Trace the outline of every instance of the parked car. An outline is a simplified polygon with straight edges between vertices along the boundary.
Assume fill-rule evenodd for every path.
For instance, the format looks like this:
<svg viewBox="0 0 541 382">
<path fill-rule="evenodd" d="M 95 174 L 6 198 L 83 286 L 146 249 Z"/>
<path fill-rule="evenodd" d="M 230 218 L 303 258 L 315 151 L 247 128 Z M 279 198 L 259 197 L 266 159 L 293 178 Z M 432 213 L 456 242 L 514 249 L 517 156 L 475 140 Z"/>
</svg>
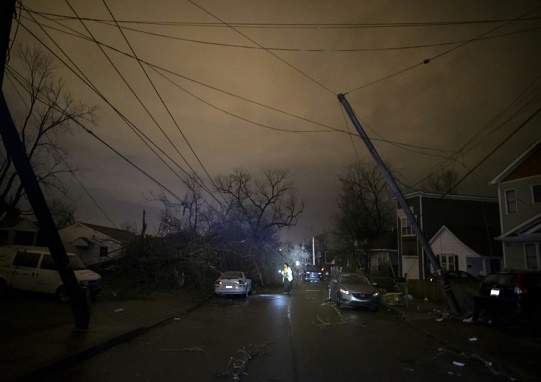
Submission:
<svg viewBox="0 0 541 382">
<path fill-rule="evenodd" d="M 459 270 L 449 270 L 444 272 L 447 277 L 447 280 L 452 281 L 452 280 L 457 281 L 475 281 L 479 280 L 479 278 L 467 272 Z M 429 280 L 432 281 L 438 281 L 436 274 L 432 274 Z"/>
<path fill-rule="evenodd" d="M 305 282 L 321 282 L 323 278 L 323 274 L 321 270 L 320 270 L 318 266 L 314 265 L 307 264 L 302 275 L 302 281 Z"/>
<path fill-rule="evenodd" d="M 480 283 L 479 296 L 475 298 L 473 320 L 477 321 L 480 319 L 502 323 L 513 321 L 527 321 L 541 323 L 541 271 L 511 271 L 490 274 Z"/>
<path fill-rule="evenodd" d="M 246 297 L 252 292 L 252 280 L 246 277 L 245 273 L 240 271 L 229 271 L 221 273 L 220 277 L 215 281 L 214 286 L 214 291 L 215 295 L 242 295 Z"/>
<path fill-rule="evenodd" d="M 324 278 L 329 278 L 331 275 L 331 270 L 332 264 L 325 264 L 321 267 L 321 271 L 322 273 Z"/>
<path fill-rule="evenodd" d="M 0 292 L 11 288 L 33 292 L 52 294 L 56 295 L 58 299 L 64 302 L 68 302 L 68 294 L 57 270 L 55 262 L 47 247 L 19 246 L 6 246 L 0 248 Z M 92 296 L 97 294 L 101 288 L 101 276 L 95 272 L 88 270 L 79 257 L 72 253 L 68 253 L 68 258 L 70 262 L 71 266 L 80 285 L 88 288 Z"/>
<path fill-rule="evenodd" d="M 373 284 L 368 277 L 360 274 L 352 273 L 343 273 L 337 276 L 339 277 L 331 280 L 329 287 L 329 300 L 334 301 L 339 308 L 343 306 L 358 307 L 363 307 L 375 311 L 379 308 L 381 294 L 376 284 Z"/>
</svg>

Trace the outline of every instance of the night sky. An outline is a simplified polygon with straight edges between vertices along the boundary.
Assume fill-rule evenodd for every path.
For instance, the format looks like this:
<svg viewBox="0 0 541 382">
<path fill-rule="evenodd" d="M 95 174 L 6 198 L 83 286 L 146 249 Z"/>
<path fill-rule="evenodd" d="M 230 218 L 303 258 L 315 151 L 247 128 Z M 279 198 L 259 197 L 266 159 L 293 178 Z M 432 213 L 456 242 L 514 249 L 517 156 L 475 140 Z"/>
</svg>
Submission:
<svg viewBox="0 0 541 382">
<path fill-rule="evenodd" d="M 70 164 L 81 169 L 75 178 L 65 178 L 77 206 L 76 218 L 80 221 L 110 226 L 131 223 L 141 227 L 142 209 L 147 210 L 148 234 L 156 231 L 163 206 L 151 198 L 164 186 L 182 198 L 187 189 L 177 176 L 194 171 L 204 180 L 240 167 L 258 176 L 265 169 L 288 168 L 306 208 L 297 225 L 282 237 L 301 241 L 331 228 L 339 189 L 338 176 L 353 160 L 373 161 L 338 101 L 337 94 L 343 92 L 383 159 L 391 166 L 405 192 L 415 191 L 429 174 L 442 169 L 454 169 L 462 181 L 458 188 L 460 194 L 496 196 L 496 190 L 487 184 L 541 135 L 539 111 L 541 104 L 541 6 L 538 1 L 394 1 L 172 1 L 22 1 L 11 33 L 15 44 L 35 45 L 55 56 L 56 76 L 63 79 L 75 100 L 98 107 L 96 125 L 86 125 L 102 142 L 78 127 L 58 138 L 70 150 Z M 20 97 L 8 75 L 2 86 L 15 120 L 22 115 Z M 21 68 L 16 55 L 7 64 L 11 69 Z M 156 155 L 147 144 L 161 148 Z M 126 158 L 155 180 L 129 164 Z M 164 162 L 176 169 L 175 175 Z"/>
</svg>

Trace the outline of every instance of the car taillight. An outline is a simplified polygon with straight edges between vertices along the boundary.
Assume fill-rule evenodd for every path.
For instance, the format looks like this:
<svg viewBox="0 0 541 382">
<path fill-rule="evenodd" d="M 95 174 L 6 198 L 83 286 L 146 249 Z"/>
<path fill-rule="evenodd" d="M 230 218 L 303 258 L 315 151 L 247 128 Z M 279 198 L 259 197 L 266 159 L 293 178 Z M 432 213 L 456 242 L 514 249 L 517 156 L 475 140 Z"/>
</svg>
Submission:
<svg viewBox="0 0 541 382">
<path fill-rule="evenodd" d="M 220 285 L 223 283 L 221 281 L 217 281 L 216 280 L 215 285 Z"/>
<path fill-rule="evenodd" d="M 238 279 L 237 284 L 242 285 L 246 284 L 243 282 L 245 281 L 240 280 L 239 281 Z"/>
</svg>

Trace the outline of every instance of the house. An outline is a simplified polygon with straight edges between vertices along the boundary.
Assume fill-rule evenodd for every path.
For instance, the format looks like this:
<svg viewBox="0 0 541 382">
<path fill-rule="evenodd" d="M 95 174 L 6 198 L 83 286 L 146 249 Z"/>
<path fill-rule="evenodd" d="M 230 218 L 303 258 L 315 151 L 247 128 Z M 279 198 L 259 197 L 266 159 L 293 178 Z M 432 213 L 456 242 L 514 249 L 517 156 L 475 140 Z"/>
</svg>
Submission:
<svg viewBox="0 0 541 382">
<path fill-rule="evenodd" d="M 137 235 L 126 230 L 96 225 L 82 222 L 79 222 L 59 230 L 59 234 L 65 247 L 67 252 L 77 253 L 86 265 L 90 265 L 109 260 L 114 258 L 120 255 L 122 250 L 127 244 L 136 239 Z"/>
<path fill-rule="evenodd" d="M 514 161 L 489 183 L 498 188 L 499 207 L 501 230 L 497 240 L 501 241 L 503 247 L 504 265 L 506 269 L 524 269 L 541 270 L 541 138 Z"/>
<path fill-rule="evenodd" d="M 382 274 L 391 275 L 396 278 L 399 275 L 397 234 L 395 230 L 392 231 L 384 232 L 368 242 L 365 250 L 366 250 L 370 260 L 370 274 Z"/>
<path fill-rule="evenodd" d="M 38 241 L 39 228 L 37 224 L 25 218 L 18 216 L 6 216 L 0 222 L 0 246 L 11 245 L 27 245 L 34 246 L 39 244 Z"/>
<path fill-rule="evenodd" d="M 444 195 L 420 192 L 403 195 L 409 207 L 416 219 L 427 241 L 432 243 L 438 250 L 440 264 L 445 270 L 457 266 L 461 270 L 468 272 L 466 257 L 475 257 L 472 253 L 492 259 L 502 255 L 493 241 L 499 229 L 499 212 L 497 198 L 460 195 Z M 422 248 L 399 203 L 397 209 L 398 247 L 400 274 L 409 279 L 428 279 L 432 271 L 431 264 L 426 253 Z M 458 241 L 465 245 L 464 251 L 467 247 L 474 252 L 465 251 L 460 253 L 453 252 L 460 247 L 443 247 L 451 242 L 445 240 L 443 235 L 447 235 L 447 231 L 441 231 L 443 226 L 452 232 Z M 459 255 L 464 260 L 456 262 L 455 257 Z M 432 240 L 438 232 L 441 238 Z M 487 264 L 487 259 L 480 263 Z M 474 265 L 470 259 L 470 265 Z"/>
<path fill-rule="evenodd" d="M 442 268 L 448 270 L 461 270 L 469 273 L 475 276 L 484 276 L 503 269 L 501 247 L 496 240 L 493 240 L 497 233 L 494 224 L 488 227 L 466 227 L 462 226 L 450 227 L 443 225 L 433 237 L 429 241 L 430 247 L 437 258 Z M 479 240 L 484 236 L 491 239 L 483 240 Z"/>
</svg>

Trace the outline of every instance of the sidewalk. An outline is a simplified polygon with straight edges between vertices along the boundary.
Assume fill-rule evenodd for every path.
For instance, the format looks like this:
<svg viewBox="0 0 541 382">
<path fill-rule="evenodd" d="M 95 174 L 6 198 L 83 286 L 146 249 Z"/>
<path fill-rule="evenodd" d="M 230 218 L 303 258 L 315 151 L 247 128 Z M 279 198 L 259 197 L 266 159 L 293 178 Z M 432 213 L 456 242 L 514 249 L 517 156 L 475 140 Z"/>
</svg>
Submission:
<svg viewBox="0 0 541 382">
<path fill-rule="evenodd" d="M 408 325 L 424 334 L 441 342 L 442 350 L 465 356 L 468 362 L 482 362 L 495 375 L 509 376 L 509 380 L 522 381 L 541 381 L 541 368 L 538 363 L 541 358 L 541 330 L 522 332 L 496 327 L 486 324 L 475 324 L 466 319 L 464 314 L 456 315 L 450 314 L 451 310 L 446 304 L 424 301 L 412 302 L 407 305 L 387 305 L 382 308 L 394 313 Z"/>
<path fill-rule="evenodd" d="M 141 300 L 109 301 L 100 302 L 92 306 L 89 329 L 85 331 L 76 331 L 73 324 L 50 329 L 18 339 L 11 340 L 2 344 L 0 348 L 0 381 L 16 381 L 35 380 L 45 373 L 57 370 L 68 364 L 81 360 L 140 334 L 147 330 L 188 313 L 204 301 L 186 293 L 179 293 L 174 295 L 164 296 L 155 299 Z"/>
</svg>

